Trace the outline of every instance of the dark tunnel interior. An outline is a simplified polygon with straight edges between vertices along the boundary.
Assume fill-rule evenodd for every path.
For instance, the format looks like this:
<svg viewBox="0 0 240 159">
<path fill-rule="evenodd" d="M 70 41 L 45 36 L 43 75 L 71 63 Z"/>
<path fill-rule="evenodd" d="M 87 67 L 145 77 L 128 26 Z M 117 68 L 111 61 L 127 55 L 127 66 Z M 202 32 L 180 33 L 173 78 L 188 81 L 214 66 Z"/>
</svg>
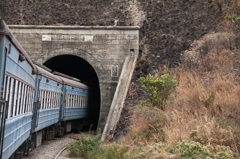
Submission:
<svg viewBox="0 0 240 159">
<path fill-rule="evenodd" d="M 84 128 L 89 129 L 90 125 L 92 130 L 97 130 L 97 126 L 99 117 L 100 105 L 100 94 L 99 81 L 96 73 L 93 67 L 85 60 L 77 56 L 71 55 L 61 55 L 50 59 L 44 63 L 42 64 L 54 71 L 56 71 L 76 78 L 81 80 L 82 83 L 84 83 L 89 86 L 90 89 L 89 94 L 90 98 L 89 99 L 89 106 L 90 106 L 88 114 L 89 114 L 88 123 L 86 127 Z"/>
</svg>

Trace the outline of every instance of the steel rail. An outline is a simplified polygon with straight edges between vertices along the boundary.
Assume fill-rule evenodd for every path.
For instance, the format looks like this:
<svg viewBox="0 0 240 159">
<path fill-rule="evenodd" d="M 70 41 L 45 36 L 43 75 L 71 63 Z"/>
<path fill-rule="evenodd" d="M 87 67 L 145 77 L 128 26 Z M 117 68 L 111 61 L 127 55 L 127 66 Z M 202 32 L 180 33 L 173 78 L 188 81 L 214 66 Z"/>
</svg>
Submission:
<svg viewBox="0 0 240 159">
<path fill-rule="evenodd" d="M 59 150 L 59 152 L 55 157 L 54 159 L 57 159 L 60 155 L 66 148 L 65 146 L 60 152 Z"/>
</svg>

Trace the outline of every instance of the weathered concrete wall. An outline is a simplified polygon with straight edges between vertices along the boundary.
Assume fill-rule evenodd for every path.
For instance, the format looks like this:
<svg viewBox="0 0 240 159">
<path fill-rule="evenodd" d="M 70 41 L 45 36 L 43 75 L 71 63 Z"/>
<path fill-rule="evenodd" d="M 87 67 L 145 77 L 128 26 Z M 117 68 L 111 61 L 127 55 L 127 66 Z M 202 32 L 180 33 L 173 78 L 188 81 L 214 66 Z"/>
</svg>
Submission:
<svg viewBox="0 0 240 159">
<path fill-rule="evenodd" d="M 101 102 L 99 124 L 100 129 L 104 126 L 118 82 L 125 58 L 131 54 L 137 56 L 139 48 L 139 40 L 138 27 L 83 27 L 63 26 L 59 27 L 53 26 L 10 26 L 11 30 L 26 51 L 31 57 L 34 60 L 41 64 L 50 59 L 59 55 L 76 55 L 86 60 L 94 68 L 99 80 L 101 96 Z M 128 69 L 134 69 L 133 67 Z"/>
</svg>

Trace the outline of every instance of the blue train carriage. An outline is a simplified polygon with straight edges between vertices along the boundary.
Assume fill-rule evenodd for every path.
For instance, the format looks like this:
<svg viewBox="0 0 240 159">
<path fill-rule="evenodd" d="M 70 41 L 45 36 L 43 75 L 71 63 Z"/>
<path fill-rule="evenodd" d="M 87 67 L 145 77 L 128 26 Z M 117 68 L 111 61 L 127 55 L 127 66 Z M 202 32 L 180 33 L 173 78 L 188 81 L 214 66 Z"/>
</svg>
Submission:
<svg viewBox="0 0 240 159">
<path fill-rule="evenodd" d="M 4 110 L 4 105 L 7 105 L 7 108 L 5 112 L 6 115 L 2 115 L 1 124 L 1 140 L 0 144 L 1 150 L 0 158 L 5 159 L 9 158 L 22 144 L 26 142 L 30 135 L 31 131 L 32 112 L 34 100 L 35 82 L 36 77 L 35 72 L 35 67 L 31 60 L 24 50 L 12 34 L 2 19 L 0 19 L 0 70 L 0 77 L 1 93 L 0 95 L 1 101 L 5 101 L 4 104 L 1 104 L 1 110 Z"/>
<path fill-rule="evenodd" d="M 61 99 L 63 94 L 62 89 L 63 85 L 61 84 L 63 83 L 62 79 L 57 76 L 53 75 L 51 72 L 51 70 L 43 66 L 39 65 L 35 67 L 37 68 L 36 75 L 37 73 L 36 82 L 36 92 L 35 96 L 36 104 L 37 105 L 33 111 L 33 113 L 34 113 L 32 126 L 33 128 L 32 133 L 33 131 L 33 139 L 35 147 L 38 147 L 43 139 L 45 140 L 49 140 L 54 138 L 56 134 L 60 131 L 63 131 L 58 127 L 62 127 L 61 126 L 59 122 Z"/>
<path fill-rule="evenodd" d="M 59 77 L 63 80 L 63 90 L 64 94 L 60 113 L 60 120 L 65 123 L 65 131 L 67 132 L 71 130 L 72 128 L 80 130 L 85 123 L 85 119 L 87 118 L 88 114 L 88 86 L 80 82 L 80 80 L 54 72 L 55 73 L 53 74 L 60 75 Z"/>
</svg>

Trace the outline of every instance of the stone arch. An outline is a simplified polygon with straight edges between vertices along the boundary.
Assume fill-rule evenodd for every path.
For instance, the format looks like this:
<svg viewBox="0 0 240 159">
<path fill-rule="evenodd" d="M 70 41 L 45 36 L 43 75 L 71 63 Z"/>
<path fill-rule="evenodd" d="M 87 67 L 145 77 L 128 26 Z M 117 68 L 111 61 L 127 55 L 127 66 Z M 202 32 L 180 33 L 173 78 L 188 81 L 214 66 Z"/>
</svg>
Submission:
<svg viewBox="0 0 240 159">
<path fill-rule="evenodd" d="M 56 55 L 47 59 L 43 64 L 44 65 L 48 67 L 54 71 L 60 72 L 65 74 L 79 79 L 84 83 L 88 85 L 89 85 L 90 89 L 90 94 L 89 106 L 90 104 L 89 112 L 88 129 L 90 125 L 93 125 L 92 129 L 96 129 L 97 127 L 99 117 L 101 101 L 100 90 L 99 80 L 96 72 L 93 66 L 86 60 L 76 55 L 72 54 L 64 54 L 58 55 L 54 54 Z"/>
<path fill-rule="evenodd" d="M 98 77 L 98 78 L 102 77 L 100 76 L 105 73 L 105 69 L 104 67 L 98 59 L 99 59 L 96 54 L 95 56 L 90 50 L 86 50 L 70 47 L 63 47 L 65 48 L 57 49 L 52 49 L 45 53 L 42 57 L 42 58 L 37 60 L 37 62 L 42 63 L 44 63 L 49 60 L 55 57 L 62 55 L 74 55 L 79 57 L 87 61 L 94 69 L 95 70 Z"/>
</svg>

